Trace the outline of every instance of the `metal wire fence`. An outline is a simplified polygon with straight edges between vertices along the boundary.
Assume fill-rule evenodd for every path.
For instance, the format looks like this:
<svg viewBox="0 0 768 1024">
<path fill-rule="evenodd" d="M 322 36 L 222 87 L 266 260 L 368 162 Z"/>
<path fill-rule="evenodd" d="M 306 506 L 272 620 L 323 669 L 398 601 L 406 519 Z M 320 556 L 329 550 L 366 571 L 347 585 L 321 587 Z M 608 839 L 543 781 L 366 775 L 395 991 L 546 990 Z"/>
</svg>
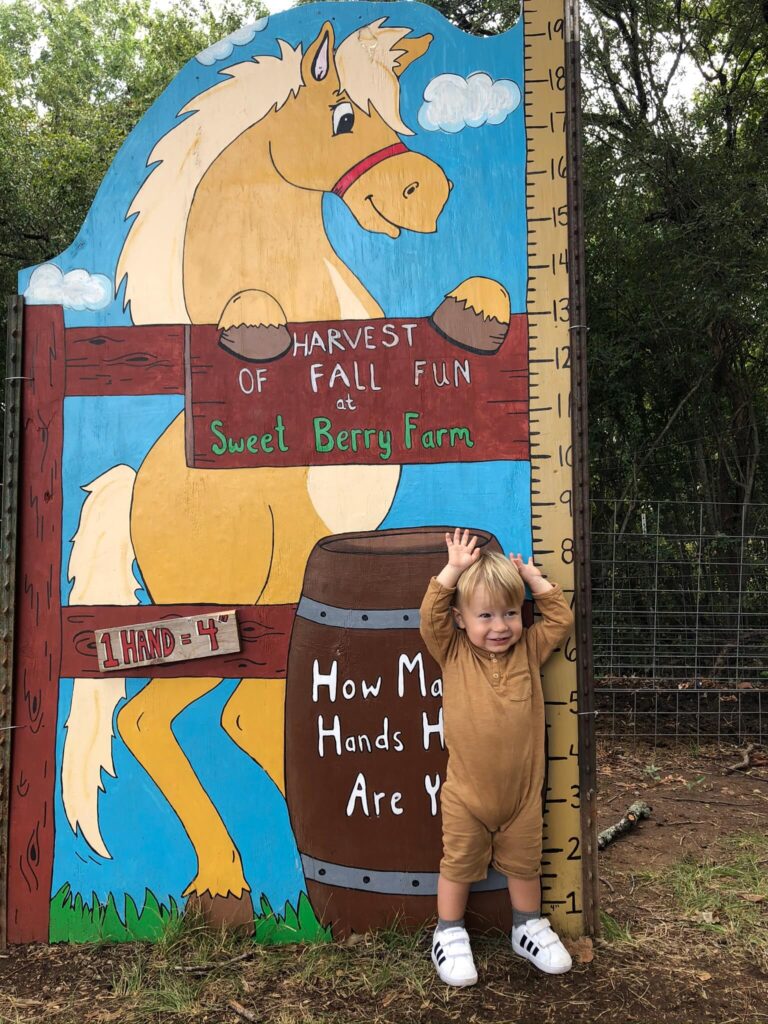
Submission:
<svg viewBox="0 0 768 1024">
<path fill-rule="evenodd" d="M 598 500 L 593 502 L 592 565 L 593 648 L 599 731 L 607 735 L 658 741 L 661 737 L 763 741 L 768 731 L 768 549 L 768 505 L 677 501 L 629 502 Z"/>
</svg>

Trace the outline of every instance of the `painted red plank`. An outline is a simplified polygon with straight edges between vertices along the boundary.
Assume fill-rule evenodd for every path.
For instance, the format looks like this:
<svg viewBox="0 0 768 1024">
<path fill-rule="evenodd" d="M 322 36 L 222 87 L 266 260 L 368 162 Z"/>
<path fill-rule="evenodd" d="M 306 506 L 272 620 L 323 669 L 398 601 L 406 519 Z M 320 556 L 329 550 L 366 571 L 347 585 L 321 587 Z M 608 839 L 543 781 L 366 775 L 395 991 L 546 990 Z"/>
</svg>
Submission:
<svg viewBox="0 0 768 1024">
<path fill-rule="evenodd" d="M 67 394 L 87 396 L 183 393 L 183 367 L 184 327 L 176 324 L 134 327 L 74 328 L 66 329 Z"/>
<path fill-rule="evenodd" d="M 203 677 L 220 676 L 224 678 L 281 678 L 285 676 L 289 641 L 295 612 L 295 605 L 250 606 L 236 607 L 241 646 L 240 652 L 214 656 L 188 662 L 120 670 L 112 675 L 145 678 L 150 675 L 154 678 Z M 99 671 L 94 631 L 124 625 L 132 625 L 194 615 L 214 614 L 233 606 L 199 605 L 146 605 L 142 606 L 72 606 L 62 608 L 62 650 L 61 677 L 101 678 L 111 674 Z"/>
<path fill-rule="evenodd" d="M 14 727 L 11 774 L 8 885 L 8 942 L 47 941 L 53 858 L 53 812 L 56 726 L 61 643 L 60 586 L 62 494 L 61 481 L 62 415 L 65 380 L 63 313 L 61 307 L 27 306 L 24 313 L 22 422 L 18 524 L 19 565 L 24 568 L 17 578 L 16 641 L 14 693 Z"/>
<path fill-rule="evenodd" d="M 513 316 L 505 341 L 494 355 L 475 353 L 448 343 L 424 318 L 290 324 L 293 345 L 286 355 L 269 363 L 244 363 L 219 346 L 216 328 L 194 325 L 190 331 L 186 403 L 193 416 L 188 421 L 188 464 L 197 468 L 252 468 L 258 466 L 412 463 L 528 458 L 528 358 L 527 317 Z"/>
</svg>

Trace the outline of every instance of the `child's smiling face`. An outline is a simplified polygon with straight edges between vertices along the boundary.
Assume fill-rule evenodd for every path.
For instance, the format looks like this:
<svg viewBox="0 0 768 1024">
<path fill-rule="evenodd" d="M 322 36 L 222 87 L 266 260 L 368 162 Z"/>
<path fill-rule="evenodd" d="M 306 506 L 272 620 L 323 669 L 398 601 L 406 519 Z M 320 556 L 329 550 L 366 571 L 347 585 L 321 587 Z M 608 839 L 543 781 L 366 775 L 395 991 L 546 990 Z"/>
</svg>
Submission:
<svg viewBox="0 0 768 1024">
<path fill-rule="evenodd" d="M 497 599 L 492 599 L 485 587 L 481 585 L 457 608 L 453 609 L 455 619 L 460 628 L 464 629 L 469 640 L 476 646 L 485 651 L 496 653 L 505 653 L 520 639 L 523 627 L 520 606 L 504 605 Z"/>
</svg>

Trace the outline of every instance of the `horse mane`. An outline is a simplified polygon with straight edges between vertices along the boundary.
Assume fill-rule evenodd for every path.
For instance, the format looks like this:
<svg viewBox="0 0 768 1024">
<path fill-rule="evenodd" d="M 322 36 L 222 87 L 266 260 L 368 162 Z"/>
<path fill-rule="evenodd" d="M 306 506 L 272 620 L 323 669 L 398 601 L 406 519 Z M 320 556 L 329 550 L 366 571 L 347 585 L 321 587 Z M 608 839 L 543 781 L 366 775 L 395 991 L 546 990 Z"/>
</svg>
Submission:
<svg viewBox="0 0 768 1024">
<path fill-rule="evenodd" d="M 189 323 L 183 292 L 183 231 L 198 184 L 214 161 L 234 139 L 284 105 L 304 84 L 301 73 L 302 48 L 279 40 L 280 56 L 259 56 L 220 71 L 226 79 L 194 97 L 177 115 L 186 117 L 159 140 L 146 161 L 151 170 L 132 202 L 125 219 L 134 217 L 118 260 L 116 275 L 116 292 L 126 277 L 124 309 L 130 301 L 133 323 Z M 397 60 L 405 51 L 396 47 L 411 29 L 383 27 L 383 17 L 349 35 L 337 48 L 336 61 L 342 87 L 362 110 L 373 106 L 389 126 L 399 134 L 413 134 L 400 119 Z"/>
<path fill-rule="evenodd" d="M 178 114 L 188 116 L 159 140 L 148 158 L 148 166 L 155 165 L 134 198 L 126 217 L 137 216 L 130 228 L 118 261 L 116 276 L 116 290 L 127 276 L 124 307 L 130 302 L 134 323 L 189 323 L 183 293 L 183 230 L 197 186 L 212 163 L 231 142 L 250 127 L 259 122 L 273 109 L 278 110 L 301 86 L 301 47 L 294 48 L 280 39 L 280 56 L 262 56 L 224 69 L 225 80 L 194 97 Z"/>
<path fill-rule="evenodd" d="M 383 28 L 384 17 L 350 34 L 338 47 L 335 55 L 341 86 L 360 109 L 369 110 L 372 105 L 388 125 L 399 134 L 410 135 L 414 134 L 402 121 L 399 111 L 400 99 L 398 69 L 398 58 L 407 52 L 405 48 L 397 49 L 397 44 L 411 32 L 409 28 L 393 27 Z"/>
</svg>

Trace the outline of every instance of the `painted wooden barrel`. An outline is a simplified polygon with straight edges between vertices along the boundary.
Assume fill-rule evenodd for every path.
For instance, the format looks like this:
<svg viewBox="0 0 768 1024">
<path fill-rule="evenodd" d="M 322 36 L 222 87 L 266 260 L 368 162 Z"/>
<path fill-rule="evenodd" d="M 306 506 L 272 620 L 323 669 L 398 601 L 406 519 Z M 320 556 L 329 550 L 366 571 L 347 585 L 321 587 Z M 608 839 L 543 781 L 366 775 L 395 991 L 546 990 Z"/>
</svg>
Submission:
<svg viewBox="0 0 768 1024">
<path fill-rule="evenodd" d="M 433 919 L 442 840 L 438 789 L 445 777 L 447 755 L 442 742 L 441 672 L 420 638 L 418 609 L 430 577 L 440 571 L 446 560 L 445 526 L 344 534 L 328 537 L 317 544 L 309 558 L 293 630 L 288 661 L 286 703 L 286 797 L 310 898 L 317 915 L 339 936 L 401 921 L 411 927 Z M 511 916 L 504 878 L 493 871 L 485 882 L 477 883 L 470 898 L 469 919 L 473 926 L 509 928 Z M 482 548 L 501 550 L 493 535 L 477 530 Z"/>
</svg>

